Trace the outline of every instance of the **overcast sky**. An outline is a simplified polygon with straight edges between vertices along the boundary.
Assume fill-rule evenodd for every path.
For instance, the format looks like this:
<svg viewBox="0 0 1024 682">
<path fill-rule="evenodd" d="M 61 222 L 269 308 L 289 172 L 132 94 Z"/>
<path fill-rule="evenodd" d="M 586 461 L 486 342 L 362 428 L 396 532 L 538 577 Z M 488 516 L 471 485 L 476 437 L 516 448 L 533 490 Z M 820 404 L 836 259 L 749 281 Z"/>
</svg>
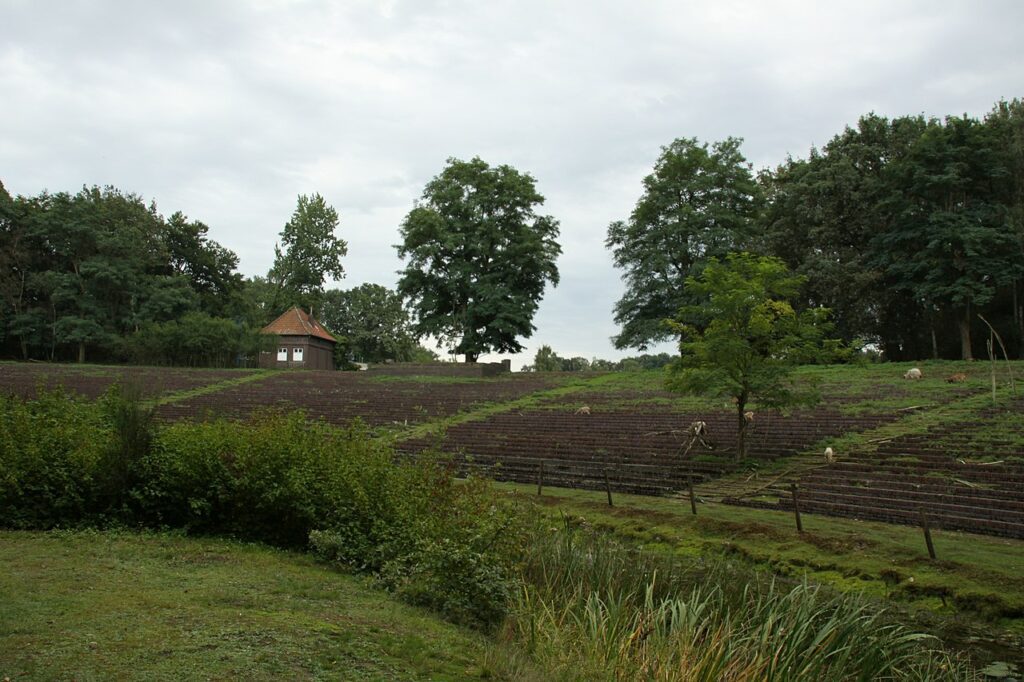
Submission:
<svg viewBox="0 0 1024 682">
<path fill-rule="evenodd" d="M 526 352 L 512 358 L 516 367 L 529 362 L 538 346 L 547 343 L 563 356 L 621 358 L 608 339 L 616 332 L 611 310 L 624 287 L 603 244 L 609 222 L 627 217 L 662 146 L 681 136 L 713 141 L 732 135 L 744 138 L 743 152 L 756 168 L 771 166 L 824 143 L 863 114 L 984 115 L 999 98 L 1024 97 L 1024 3 L 1018 0 L 958 2 L 628 2 L 570 1 L 192 2 L 0 0 L 0 180 L 13 195 L 78 189 L 83 185 L 112 185 L 154 200 L 165 217 L 178 210 L 211 226 L 211 237 L 237 253 L 245 275 L 265 274 L 273 260 L 273 246 L 299 195 L 320 192 L 341 214 L 340 234 L 349 244 L 343 288 L 373 281 L 393 288 L 401 264 L 394 249 L 399 223 L 448 157 L 480 157 L 492 165 L 507 163 L 534 176 L 546 202 L 541 210 L 561 220 L 561 285 L 545 293 Z"/>
</svg>

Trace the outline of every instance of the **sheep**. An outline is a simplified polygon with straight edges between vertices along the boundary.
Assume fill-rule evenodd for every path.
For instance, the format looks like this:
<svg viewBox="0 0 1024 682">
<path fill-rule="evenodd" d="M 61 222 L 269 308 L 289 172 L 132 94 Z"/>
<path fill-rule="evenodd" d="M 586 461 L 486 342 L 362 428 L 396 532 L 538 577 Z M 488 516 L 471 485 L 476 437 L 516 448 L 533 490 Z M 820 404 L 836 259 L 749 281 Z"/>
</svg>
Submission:
<svg viewBox="0 0 1024 682">
<path fill-rule="evenodd" d="M 824 453 L 824 457 L 827 464 L 833 464 L 836 460 L 836 458 L 832 447 L 826 447 Z"/>
<path fill-rule="evenodd" d="M 962 383 L 966 382 L 968 377 L 965 373 L 959 372 L 953 374 L 946 378 L 946 383 Z"/>
<path fill-rule="evenodd" d="M 577 409 L 574 414 L 577 415 L 590 415 L 591 411 L 590 407 L 585 405 Z"/>
<path fill-rule="evenodd" d="M 911 380 L 918 380 L 922 378 L 922 373 L 920 369 L 915 367 L 908 370 L 904 375 L 904 379 Z"/>
<path fill-rule="evenodd" d="M 753 423 L 754 419 L 754 414 L 756 414 L 752 411 L 746 411 L 743 416 L 744 416 L 744 420 L 749 424 L 749 423 Z"/>
</svg>

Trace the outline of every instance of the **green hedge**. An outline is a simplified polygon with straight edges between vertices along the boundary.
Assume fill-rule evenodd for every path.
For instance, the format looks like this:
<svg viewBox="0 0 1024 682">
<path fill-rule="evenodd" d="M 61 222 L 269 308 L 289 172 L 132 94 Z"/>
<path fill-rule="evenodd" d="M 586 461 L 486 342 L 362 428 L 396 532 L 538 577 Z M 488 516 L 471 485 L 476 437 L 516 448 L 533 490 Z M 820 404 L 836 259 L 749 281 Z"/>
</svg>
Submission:
<svg viewBox="0 0 1024 682">
<path fill-rule="evenodd" d="M 480 481 L 455 481 L 451 461 L 431 455 L 414 462 L 396 463 L 393 452 L 373 439 L 361 423 L 344 430 L 306 420 L 301 413 L 266 412 L 247 422 L 176 423 L 157 428 L 150 413 L 135 398 L 116 391 L 91 404 L 56 391 L 31 402 L 4 397 L 0 414 L 0 522 L 4 527 L 41 529 L 87 525 L 118 525 L 181 528 L 194 533 L 231 535 L 289 547 L 311 547 L 319 554 L 352 570 L 371 573 L 409 601 L 438 609 L 454 620 L 488 627 L 498 623 L 506 611 L 513 559 L 519 554 L 524 528 L 516 511 L 499 502 L 488 485 Z"/>
</svg>

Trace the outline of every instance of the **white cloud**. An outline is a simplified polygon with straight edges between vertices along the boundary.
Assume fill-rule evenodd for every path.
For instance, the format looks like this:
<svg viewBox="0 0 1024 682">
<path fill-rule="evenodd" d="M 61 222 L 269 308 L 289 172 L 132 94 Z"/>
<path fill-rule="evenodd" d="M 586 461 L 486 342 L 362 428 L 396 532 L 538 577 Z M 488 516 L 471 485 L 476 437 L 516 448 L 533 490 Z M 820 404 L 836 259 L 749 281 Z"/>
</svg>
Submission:
<svg viewBox="0 0 1024 682">
<path fill-rule="evenodd" d="M 344 286 L 370 281 L 393 285 L 400 264 L 392 247 L 403 216 L 448 156 L 508 163 L 532 174 L 562 228 L 561 286 L 546 293 L 523 363 L 542 342 L 564 355 L 613 357 L 611 307 L 623 288 L 603 244 L 608 221 L 627 216 L 662 145 L 682 136 L 713 140 L 731 135 L 745 137 L 744 152 L 756 166 L 772 165 L 821 144 L 865 113 L 983 114 L 997 99 L 1024 95 L 1024 48 L 1019 38 L 1024 6 L 1011 0 L 992 2 L 642 2 L 345 2 L 126 3 L 82 0 L 68 3 L 7 2 L 4 9 L 5 42 L 0 45 L 0 180 L 13 192 L 27 194 L 107 183 L 157 200 L 163 213 L 180 210 L 211 225 L 211 236 L 238 253 L 245 273 L 264 274 L 273 258 L 272 247 L 299 193 L 321 192 L 338 210 L 349 249 Z"/>
</svg>

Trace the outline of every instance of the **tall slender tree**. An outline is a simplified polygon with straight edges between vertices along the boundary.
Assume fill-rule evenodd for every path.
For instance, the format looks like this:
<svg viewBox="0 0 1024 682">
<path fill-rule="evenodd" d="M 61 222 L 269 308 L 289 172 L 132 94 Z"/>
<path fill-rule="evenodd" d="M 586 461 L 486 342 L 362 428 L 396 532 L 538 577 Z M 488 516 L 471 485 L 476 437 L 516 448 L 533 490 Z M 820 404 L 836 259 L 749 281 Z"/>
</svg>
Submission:
<svg viewBox="0 0 1024 682">
<path fill-rule="evenodd" d="M 673 334 L 663 321 L 674 316 L 679 307 L 693 300 L 686 295 L 687 277 L 698 275 L 710 258 L 721 257 L 746 245 L 752 237 L 761 201 L 761 191 L 746 160 L 740 151 L 741 139 L 731 138 L 709 145 L 692 138 L 679 138 L 663 149 L 653 172 L 643 180 L 644 191 L 628 220 L 610 223 L 605 246 L 612 249 L 615 266 L 624 270 L 626 292 L 614 307 L 615 320 L 622 330 L 613 339 L 616 347 L 645 349 L 650 343 L 667 339 Z"/>
<path fill-rule="evenodd" d="M 337 211 L 327 203 L 320 194 L 299 195 L 296 209 L 280 234 L 281 240 L 275 247 L 275 260 L 267 279 L 275 284 L 273 297 L 266 315 L 271 316 L 294 304 L 312 307 L 319 301 L 327 278 L 341 279 L 345 274 L 340 260 L 347 254 L 347 243 L 335 235 L 339 222 Z"/>
</svg>

